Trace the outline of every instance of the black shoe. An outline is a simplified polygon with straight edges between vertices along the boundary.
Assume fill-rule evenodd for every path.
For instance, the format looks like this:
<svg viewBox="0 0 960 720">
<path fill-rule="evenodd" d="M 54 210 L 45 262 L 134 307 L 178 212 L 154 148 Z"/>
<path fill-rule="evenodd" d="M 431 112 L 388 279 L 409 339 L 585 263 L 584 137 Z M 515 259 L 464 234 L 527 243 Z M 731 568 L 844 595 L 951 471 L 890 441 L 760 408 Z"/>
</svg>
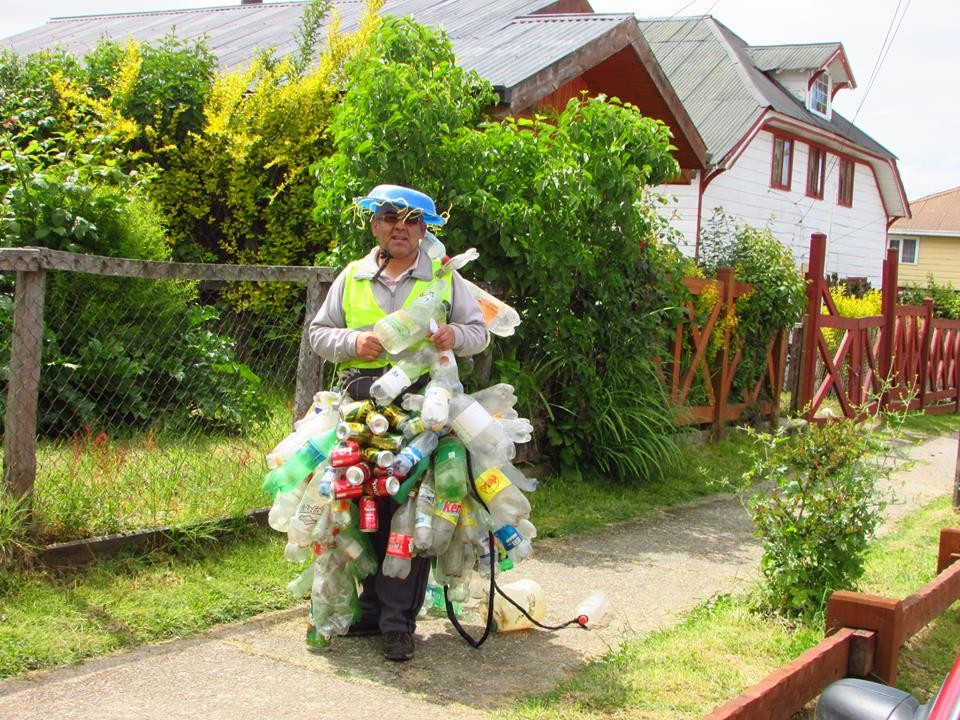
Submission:
<svg viewBox="0 0 960 720">
<path fill-rule="evenodd" d="M 392 661 L 408 661 L 413 658 L 415 646 L 412 634 L 407 632 L 386 632 L 383 636 L 383 653 L 385 658 Z"/>
<path fill-rule="evenodd" d="M 372 636 L 382 634 L 377 620 L 361 619 L 350 626 L 347 631 L 346 637 L 361 637 Z"/>
</svg>

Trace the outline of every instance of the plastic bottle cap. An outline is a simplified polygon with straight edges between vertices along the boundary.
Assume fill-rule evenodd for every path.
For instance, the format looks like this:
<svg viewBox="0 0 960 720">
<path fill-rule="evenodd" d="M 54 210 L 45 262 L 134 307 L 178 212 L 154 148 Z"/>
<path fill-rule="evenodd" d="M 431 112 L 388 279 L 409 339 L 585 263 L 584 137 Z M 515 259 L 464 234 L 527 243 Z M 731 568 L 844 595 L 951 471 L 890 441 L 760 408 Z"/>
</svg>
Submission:
<svg viewBox="0 0 960 720">
<path fill-rule="evenodd" d="M 586 615 L 579 615 L 576 619 L 577 623 L 582 627 L 586 628 L 590 618 Z"/>
</svg>

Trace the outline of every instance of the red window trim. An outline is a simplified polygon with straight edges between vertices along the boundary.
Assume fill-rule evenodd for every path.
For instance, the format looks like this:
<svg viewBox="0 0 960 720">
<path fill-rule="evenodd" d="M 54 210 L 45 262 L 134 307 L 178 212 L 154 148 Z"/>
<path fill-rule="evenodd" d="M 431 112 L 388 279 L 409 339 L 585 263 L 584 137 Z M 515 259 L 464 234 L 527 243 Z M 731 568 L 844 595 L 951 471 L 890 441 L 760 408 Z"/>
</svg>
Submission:
<svg viewBox="0 0 960 720">
<path fill-rule="evenodd" d="M 856 162 L 853 158 L 843 155 L 838 155 L 838 167 L 837 200 L 838 205 L 849 208 L 853 207 L 853 196 L 855 184 L 856 166 Z M 850 202 L 845 202 L 843 196 L 843 173 L 845 163 L 851 167 L 850 184 Z"/>
<path fill-rule="evenodd" d="M 771 166 L 770 187 L 774 189 L 790 191 L 792 184 L 793 164 L 793 160 L 795 152 L 795 143 L 794 139 L 785 135 L 774 132 L 771 159 Z M 780 184 L 776 171 L 776 145 L 778 140 L 782 141 L 785 147 L 789 142 L 790 150 L 787 172 L 787 180 L 786 184 Z"/>
<path fill-rule="evenodd" d="M 826 168 L 828 152 L 825 147 L 808 142 L 808 156 L 806 186 L 806 196 L 821 200 L 824 198 Z M 817 192 L 811 191 L 810 182 L 811 168 L 815 150 L 821 153 L 822 158 L 819 178 L 819 189 Z"/>
</svg>

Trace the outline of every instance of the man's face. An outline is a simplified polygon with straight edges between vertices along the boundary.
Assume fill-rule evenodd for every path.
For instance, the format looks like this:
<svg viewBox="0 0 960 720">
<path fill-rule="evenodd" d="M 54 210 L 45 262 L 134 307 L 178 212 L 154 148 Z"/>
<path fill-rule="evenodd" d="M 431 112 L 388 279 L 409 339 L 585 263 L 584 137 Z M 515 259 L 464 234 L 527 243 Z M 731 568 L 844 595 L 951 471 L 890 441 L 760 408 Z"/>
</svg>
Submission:
<svg viewBox="0 0 960 720">
<path fill-rule="evenodd" d="M 420 240 L 424 235 L 426 226 L 418 212 L 387 205 L 379 209 L 374 215 L 371 221 L 371 229 L 381 248 L 388 251 L 393 258 L 406 259 L 417 252 Z"/>
</svg>

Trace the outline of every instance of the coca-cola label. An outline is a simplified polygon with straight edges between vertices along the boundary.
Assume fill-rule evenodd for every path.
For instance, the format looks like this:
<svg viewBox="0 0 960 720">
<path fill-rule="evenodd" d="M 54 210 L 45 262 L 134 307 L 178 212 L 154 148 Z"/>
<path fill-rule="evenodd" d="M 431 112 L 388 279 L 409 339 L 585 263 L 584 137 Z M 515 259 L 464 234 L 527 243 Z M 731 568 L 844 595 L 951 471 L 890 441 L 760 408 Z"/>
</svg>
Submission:
<svg viewBox="0 0 960 720">
<path fill-rule="evenodd" d="M 453 430 L 462 441 L 467 444 L 484 430 L 493 419 L 479 402 L 472 402 L 450 423 Z"/>
<path fill-rule="evenodd" d="M 395 532 L 391 532 L 388 539 L 386 554 L 395 557 L 403 559 L 408 559 L 412 557 L 411 549 L 412 539 L 411 535 Z"/>
<path fill-rule="evenodd" d="M 455 525 L 458 523 L 462 507 L 461 503 L 443 500 L 437 503 L 436 510 L 436 515 L 450 522 Z"/>
<path fill-rule="evenodd" d="M 360 461 L 361 454 L 359 444 L 353 441 L 348 441 L 330 451 L 329 460 L 331 467 L 345 467 L 353 465 Z"/>
<path fill-rule="evenodd" d="M 483 502 L 487 504 L 502 490 L 511 484 L 510 480 L 497 468 L 490 468 L 477 477 L 475 481 L 475 486 L 478 494 Z"/>
<path fill-rule="evenodd" d="M 359 522 L 359 527 L 362 532 L 376 532 L 378 528 L 378 514 L 376 502 L 372 497 L 362 497 L 359 502 L 360 517 Z"/>
<path fill-rule="evenodd" d="M 333 484 L 334 498 L 341 499 L 356 498 L 361 496 L 363 492 L 363 485 L 354 485 L 345 478 L 338 478 Z"/>
</svg>

